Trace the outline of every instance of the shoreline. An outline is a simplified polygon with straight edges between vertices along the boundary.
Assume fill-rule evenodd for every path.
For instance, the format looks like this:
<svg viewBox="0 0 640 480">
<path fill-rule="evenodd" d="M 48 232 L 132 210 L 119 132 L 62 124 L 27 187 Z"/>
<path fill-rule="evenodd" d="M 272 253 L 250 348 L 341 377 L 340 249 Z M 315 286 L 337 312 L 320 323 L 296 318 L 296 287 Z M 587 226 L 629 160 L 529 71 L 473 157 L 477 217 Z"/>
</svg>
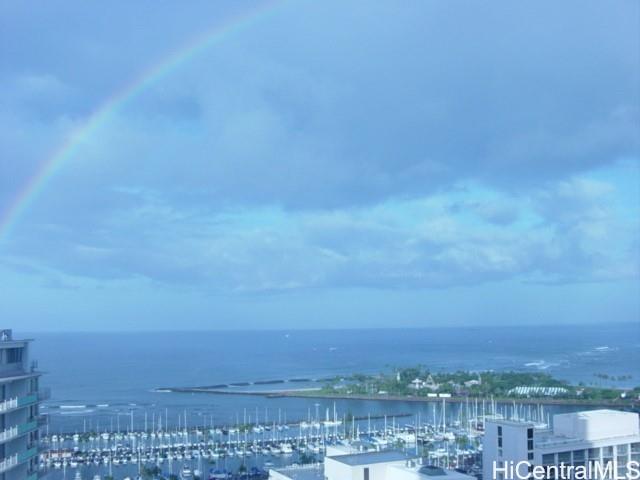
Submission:
<svg viewBox="0 0 640 480">
<path fill-rule="evenodd" d="M 465 396 L 437 397 L 426 397 L 391 395 L 334 394 L 324 393 L 315 388 L 275 391 L 243 391 L 185 387 L 187 388 L 163 388 L 155 391 L 166 393 L 193 393 L 216 395 L 259 396 L 267 398 L 297 398 L 343 400 L 387 401 L 394 402 L 440 403 L 444 401 L 448 403 L 482 402 L 483 397 Z M 606 407 L 622 407 L 640 411 L 640 401 L 634 400 L 617 400 L 567 399 L 536 397 L 525 398 L 507 397 L 495 397 L 491 399 L 485 397 L 484 401 L 492 401 L 500 403 L 555 405 L 597 406 Z"/>
</svg>

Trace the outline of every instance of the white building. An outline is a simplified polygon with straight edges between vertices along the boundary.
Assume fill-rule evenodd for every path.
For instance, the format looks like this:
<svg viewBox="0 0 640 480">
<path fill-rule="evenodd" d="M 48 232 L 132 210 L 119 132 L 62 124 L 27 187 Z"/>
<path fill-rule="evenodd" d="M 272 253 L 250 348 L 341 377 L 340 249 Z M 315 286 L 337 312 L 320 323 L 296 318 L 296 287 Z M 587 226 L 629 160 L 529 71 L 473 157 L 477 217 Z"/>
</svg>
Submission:
<svg viewBox="0 0 640 480">
<path fill-rule="evenodd" d="M 423 389 L 427 387 L 427 383 L 424 381 L 418 378 L 416 378 L 409 384 L 408 388 L 415 390 L 419 390 Z"/>
<path fill-rule="evenodd" d="M 623 476 L 627 473 L 626 467 L 630 461 L 640 461 L 640 431 L 639 414 L 612 410 L 595 410 L 590 411 L 553 415 L 553 428 L 528 422 L 491 418 L 486 419 L 483 443 L 483 480 L 501 480 L 505 478 L 500 468 L 527 460 L 532 466 L 571 465 L 577 467 L 597 463 L 605 466 L 616 461 L 618 475 Z M 494 477 L 494 463 L 497 469 Z"/>
<path fill-rule="evenodd" d="M 281 480 L 433 480 L 432 477 L 441 477 L 437 480 L 475 480 L 475 478 L 452 470 L 445 470 L 438 467 L 421 465 L 420 459 L 408 456 L 403 452 L 392 450 L 375 452 L 367 452 L 325 457 L 324 465 L 318 465 L 270 470 L 270 479 Z"/>
<path fill-rule="evenodd" d="M 508 395 L 525 396 L 529 397 L 532 396 L 554 396 L 565 395 L 569 392 L 566 388 L 560 387 L 552 387 L 530 386 L 520 386 L 512 389 L 508 391 Z"/>
<path fill-rule="evenodd" d="M 13 339 L 11 330 L 0 330 L 0 480 L 36 480 L 38 476 L 38 450 L 40 419 L 39 412 L 39 404 L 44 398 L 43 392 L 39 390 L 39 374 L 29 364 L 28 351 L 29 341 Z"/>
</svg>

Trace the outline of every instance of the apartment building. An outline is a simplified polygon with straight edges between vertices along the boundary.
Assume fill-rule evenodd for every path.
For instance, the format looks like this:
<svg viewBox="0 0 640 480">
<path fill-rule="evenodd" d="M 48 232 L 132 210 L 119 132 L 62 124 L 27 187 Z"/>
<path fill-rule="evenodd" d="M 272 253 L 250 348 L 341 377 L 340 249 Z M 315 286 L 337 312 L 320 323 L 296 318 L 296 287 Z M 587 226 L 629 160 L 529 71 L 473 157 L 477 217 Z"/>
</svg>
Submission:
<svg viewBox="0 0 640 480">
<path fill-rule="evenodd" d="M 35 480 L 39 477 L 38 470 L 38 455 L 39 429 L 42 423 L 39 413 L 39 405 L 47 394 L 39 389 L 39 374 L 29 359 L 29 340 L 14 340 L 11 330 L 0 330 L 0 480 Z"/>
</svg>

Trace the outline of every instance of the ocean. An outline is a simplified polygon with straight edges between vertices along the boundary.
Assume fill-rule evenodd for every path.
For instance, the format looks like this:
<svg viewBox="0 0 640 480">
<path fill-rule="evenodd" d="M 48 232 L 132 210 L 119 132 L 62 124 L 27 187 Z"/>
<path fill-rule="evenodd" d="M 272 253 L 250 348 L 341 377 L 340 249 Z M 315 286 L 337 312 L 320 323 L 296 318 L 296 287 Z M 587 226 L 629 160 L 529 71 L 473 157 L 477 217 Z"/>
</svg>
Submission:
<svg viewBox="0 0 640 480">
<path fill-rule="evenodd" d="M 42 386 L 51 388 L 51 399 L 43 406 L 52 431 L 100 430 L 133 424 L 136 429 L 160 416 L 175 425 L 186 413 L 189 425 L 232 424 L 247 415 L 264 422 L 280 419 L 299 420 L 333 408 L 333 400 L 177 393 L 160 393 L 153 390 L 159 387 L 179 387 L 298 378 L 320 378 L 340 374 L 390 372 L 395 368 L 422 365 L 433 371 L 486 370 L 544 371 L 573 383 L 626 386 L 640 385 L 640 324 L 613 324 L 609 325 L 569 326 L 333 330 L 85 333 L 16 332 L 16 336 L 34 338 L 31 356 L 43 371 Z M 407 402 L 341 400 L 336 402 L 338 411 L 362 415 L 398 415 L 428 408 L 423 405 Z M 625 380 L 603 379 L 602 374 Z"/>
</svg>

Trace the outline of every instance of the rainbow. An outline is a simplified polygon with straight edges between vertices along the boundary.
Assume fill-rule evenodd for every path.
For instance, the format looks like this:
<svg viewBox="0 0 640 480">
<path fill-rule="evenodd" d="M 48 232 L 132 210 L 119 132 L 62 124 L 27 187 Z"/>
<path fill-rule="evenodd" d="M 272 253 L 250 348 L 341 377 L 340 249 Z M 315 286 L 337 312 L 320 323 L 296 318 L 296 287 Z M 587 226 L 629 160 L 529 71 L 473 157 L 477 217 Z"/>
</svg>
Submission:
<svg viewBox="0 0 640 480">
<path fill-rule="evenodd" d="M 82 143 L 87 142 L 109 119 L 120 107 L 202 52 L 228 37 L 245 29 L 268 16 L 276 10 L 275 6 L 283 6 L 286 0 L 266 0 L 255 7 L 231 17 L 224 22 L 196 36 L 182 46 L 171 51 L 159 62 L 147 68 L 102 102 L 87 118 L 84 122 L 70 132 L 62 143 L 46 158 L 0 214 L 0 241 L 7 238 L 24 214 L 35 201 L 48 183 L 60 169 L 66 160 L 72 157 Z"/>
</svg>

